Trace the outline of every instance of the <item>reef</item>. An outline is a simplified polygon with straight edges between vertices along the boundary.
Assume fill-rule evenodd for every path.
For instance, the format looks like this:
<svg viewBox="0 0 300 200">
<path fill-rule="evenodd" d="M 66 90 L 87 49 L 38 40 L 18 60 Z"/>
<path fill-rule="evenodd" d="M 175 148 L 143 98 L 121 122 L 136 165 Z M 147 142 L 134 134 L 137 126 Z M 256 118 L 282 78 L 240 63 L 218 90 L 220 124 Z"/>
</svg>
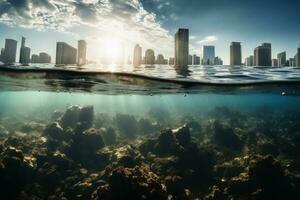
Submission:
<svg viewBox="0 0 300 200">
<path fill-rule="evenodd" d="M 64 110 L 56 110 L 43 119 L 29 121 L 15 120 L 13 124 L 11 118 L 2 118 L 0 122 L 0 193 L 2 199 L 95 199 L 107 200 L 124 199 L 182 200 L 201 199 L 209 200 L 254 199 L 300 199 L 300 124 L 297 116 L 285 113 L 275 118 L 273 113 L 262 115 L 260 110 L 250 114 L 242 113 L 228 108 L 218 107 L 208 115 L 175 120 L 171 123 L 171 117 L 168 112 L 151 109 L 148 116 L 137 117 L 133 115 L 119 114 L 112 116 L 95 112 L 93 106 L 72 106 Z"/>
</svg>

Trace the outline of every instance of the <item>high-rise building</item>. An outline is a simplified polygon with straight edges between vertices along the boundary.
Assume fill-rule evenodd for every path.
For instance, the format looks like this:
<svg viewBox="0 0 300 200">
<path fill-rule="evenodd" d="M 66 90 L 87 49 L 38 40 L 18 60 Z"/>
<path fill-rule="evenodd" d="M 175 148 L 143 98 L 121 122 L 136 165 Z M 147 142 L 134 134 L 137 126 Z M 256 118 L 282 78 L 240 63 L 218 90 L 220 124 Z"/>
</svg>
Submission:
<svg viewBox="0 0 300 200">
<path fill-rule="evenodd" d="M 189 31 L 190 30 L 179 28 L 175 35 L 175 66 L 178 67 L 184 67 L 188 66 L 189 60 Z"/>
<path fill-rule="evenodd" d="M 203 57 L 202 64 L 205 65 L 212 65 L 214 64 L 215 54 L 215 47 L 213 46 L 203 46 Z"/>
<path fill-rule="evenodd" d="M 4 48 L 1 48 L 0 59 L 0 61 L 3 61 L 4 52 Z"/>
<path fill-rule="evenodd" d="M 242 63 L 242 59 L 241 44 L 240 42 L 239 42 L 232 42 L 230 46 L 230 65 L 234 66 L 235 65 L 239 65 L 239 67 Z"/>
<path fill-rule="evenodd" d="M 148 65 L 154 65 L 155 63 L 155 54 L 153 50 L 152 49 L 148 49 L 147 51 L 146 49 L 145 56 L 145 64 Z"/>
<path fill-rule="evenodd" d="M 272 67 L 278 67 L 278 60 L 276 59 L 272 59 Z"/>
<path fill-rule="evenodd" d="M 295 61 L 295 66 L 300 67 L 300 47 L 298 47 Z"/>
<path fill-rule="evenodd" d="M 246 58 L 245 61 L 245 66 L 253 66 L 254 64 L 254 56 L 250 56 Z"/>
<path fill-rule="evenodd" d="M 169 65 L 174 65 L 175 63 L 175 59 L 172 57 L 170 57 L 169 60 Z"/>
<path fill-rule="evenodd" d="M 39 55 L 35 54 L 32 54 L 31 59 L 31 63 L 39 63 Z"/>
<path fill-rule="evenodd" d="M 64 64 L 76 64 L 76 60 L 77 52 L 76 48 L 75 48 L 71 46 L 66 43 L 62 42 L 57 42 L 56 53 L 56 63 L 57 65 Z"/>
<path fill-rule="evenodd" d="M 264 43 L 256 48 L 255 47 L 254 54 L 254 65 L 259 66 L 270 66 L 272 65 L 271 50 L 271 44 L 269 43 Z"/>
<path fill-rule="evenodd" d="M 214 58 L 214 65 L 223 65 L 223 62 L 221 58 L 217 56 L 217 57 Z"/>
<path fill-rule="evenodd" d="M 133 66 L 134 66 L 136 67 L 141 65 L 142 63 L 142 47 L 138 44 L 136 44 L 134 48 L 133 62 Z"/>
<path fill-rule="evenodd" d="M 193 65 L 200 65 L 200 57 L 196 55 L 193 55 Z"/>
<path fill-rule="evenodd" d="M 278 66 L 281 67 L 286 66 L 286 52 L 282 52 L 278 54 L 277 53 Z"/>
<path fill-rule="evenodd" d="M 289 67 L 295 67 L 295 62 L 294 58 L 290 58 L 289 61 Z"/>
<path fill-rule="evenodd" d="M 164 56 L 162 54 L 158 54 L 156 62 L 156 64 L 163 65 L 164 63 Z"/>
<path fill-rule="evenodd" d="M 5 46 L 2 59 L 3 63 L 7 64 L 11 64 L 15 62 L 16 60 L 17 43 L 17 41 L 15 40 L 10 39 L 6 39 L 5 42 Z"/>
<path fill-rule="evenodd" d="M 50 63 L 51 61 L 51 56 L 46 53 L 42 52 L 39 54 L 39 63 Z"/>
<path fill-rule="evenodd" d="M 86 56 L 87 48 L 87 44 L 85 40 L 79 40 L 78 43 L 78 58 L 77 63 L 79 66 L 87 64 L 86 63 Z"/>
<path fill-rule="evenodd" d="M 19 63 L 23 64 L 27 64 L 30 63 L 30 48 L 29 48 L 25 46 L 25 42 L 26 38 L 24 37 L 22 37 L 22 39 L 20 51 Z"/>
<path fill-rule="evenodd" d="M 193 57 L 194 56 L 190 55 L 188 57 L 188 65 L 192 65 L 193 63 Z"/>
</svg>

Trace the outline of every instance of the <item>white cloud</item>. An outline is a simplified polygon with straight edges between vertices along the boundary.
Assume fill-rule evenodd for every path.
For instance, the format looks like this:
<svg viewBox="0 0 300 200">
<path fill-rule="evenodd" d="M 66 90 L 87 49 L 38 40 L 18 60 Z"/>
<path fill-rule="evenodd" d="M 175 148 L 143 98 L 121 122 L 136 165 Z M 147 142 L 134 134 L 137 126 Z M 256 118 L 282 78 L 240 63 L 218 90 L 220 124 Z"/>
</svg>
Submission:
<svg viewBox="0 0 300 200">
<path fill-rule="evenodd" d="M 120 38 L 126 42 L 139 43 L 148 48 L 152 48 L 156 50 L 165 49 L 169 52 L 173 50 L 173 37 L 168 31 L 163 28 L 161 24 L 157 19 L 155 14 L 145 10 L 142 4 L 139 0 L 24 0 L 20 1 L 10 0 L 0 0 L 0 23 L 4 23 L 12 26 L 16 26 L 43 31 L 52 30 L 60 32 L 68 32 L 75 27 L 87 27 L 90 29 L 94 29 L 94 33 L 101 33 L 97 36 L 106 35 L 113 35 Z"/>
<path fill-rule="evenodd" d="M 218 40 L 218 37 L 216 36 L 207 36 L 205 37 L 201 40 L 196 43 L 200 44 L 213 42 Z"/>
</svg>

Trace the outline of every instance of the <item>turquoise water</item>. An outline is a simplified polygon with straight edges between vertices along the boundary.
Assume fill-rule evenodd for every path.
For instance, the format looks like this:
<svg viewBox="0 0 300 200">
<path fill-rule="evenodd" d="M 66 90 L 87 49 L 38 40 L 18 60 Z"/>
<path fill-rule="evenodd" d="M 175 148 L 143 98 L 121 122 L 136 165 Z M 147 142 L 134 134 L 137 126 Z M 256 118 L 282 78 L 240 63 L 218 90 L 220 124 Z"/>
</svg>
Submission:
<svg viewBox="0 0 300 200">
<path fill-rule="evenodd" d="M 299 68 L 250 68 L 213 66 L 208 68 L 201 66 L 190 70 L 189 75 L 184 76 L 169 67 L 158 66 L 151 68 L 130 69 L 116 72 L 91 69 L 63 69 L 43 66 L 18 67 L 0 68 L 0 193 L 7 199 L 138 199 L 266 199 L 299 199 L 300 195 L 300 105 Z"/>
</svg>

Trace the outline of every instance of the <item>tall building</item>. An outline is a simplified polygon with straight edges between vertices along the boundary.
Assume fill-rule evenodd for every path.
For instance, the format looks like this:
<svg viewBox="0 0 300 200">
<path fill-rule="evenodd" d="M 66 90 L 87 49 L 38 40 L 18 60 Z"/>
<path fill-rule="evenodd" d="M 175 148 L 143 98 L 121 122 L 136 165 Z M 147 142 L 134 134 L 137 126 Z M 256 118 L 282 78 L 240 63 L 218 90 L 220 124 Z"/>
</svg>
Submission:
<svg viewBox="0 0 300 200">
<path fill-rule="evenodd" d="M 232 42 L 230 46 L 230 65 L 234 66 L 235 65 L 239 65 L 239 67 L 242 63 L 242 59 L 241 44 L 240 42 L 239 42 Z"/>
<path fill-rule="evenodd" d="M 189 31 L 190 30 L 179 28 L 175 35 L 175 66 L 180 67 L 184 67 L 188 66 L 189 56 Z"/>
<path fill-rule="evenodd" d="M 278 67 L 278 60 L 276 59 L 272 59 L 272 67 Z"/>
<path fill-rule="evenodd" d="M 78 43 L 78 56 L 77 56 L 78 58 L 77 63 L 79 66 L 84 65 L 88 62 L 86 60 L 87 44 L 85 40 L 79 40 Z"/>
<path fill-rule="evenodd" d="M 0 61 L 3 61 L 4 52 L 4 48 L 1 48 L 0 59 Z"/>
<path fill-rule="evenodd" d="M 213 46 L 203 46 L 203 57 L 202 64 L 205 65 L 212 65 L 214 64 L 215 54 L 215 47 Z"/>
<path fill-rule="evenodd" d="M 136 66 L 140 66 L 142 63 L 142 47 L 138 44 L 136 44 L 134 48 L 133 61 L 133 66 L 138 67 Z"/>
<path fill-rule="evenodd" d="M 175 59 L 172 57 L 170 57 L 169 60 L 169 65 L 174 65 L 175 63 Z"/>
<path fill-rule="evenodd" d="M 295 61 L 295 66 L 300 67 L 300 47 L 298 47 Z"/>
<path fill-rule="evenodd" d="M 217 57 L 214 58 L 214 65 L 223 65 L 223 62 L 221 58 L 217 56 Z"/>
<path fill-rule="evenodd" d="M 245 61 L 245 66 L 254 66 L 254 56 L 250 56 L 246 58 Z"/>
<path fill-rule="evenodd" d="M 270 66 L 272 65 L 271 50 L 271 44 L 269 43 L 264 43 L 256 48 L 255 47 L 254 54 L 254 65 L 259 66 Z"/>
<path fill-rule="evenodd" d="M 27 64 L 30 63 L 30 48 L 29 48 L 25 46 L 25 42 L 26 38 L 24 37 L 22 37 L 22 39 L 20 51 L 19 63 L 23 64 Z"/>
<path fill-rule="evenodd" d="M 289 67 L 295 67 L 295 62 L 294 58 L 290 58 L 289 61 Z"/>
<path fill-rule="evenodd" d="M 155 55 L 153 50 L 152 49 L 148 49 L 147 51 L 146 49 L 145 56 L 145 64 L 150 65 L 154 65 L 155 63 Z"/>
<path fill-rule="evenodd" d="M 39 63 L 39 55 L 33 54 L 32 53 L 31 59 L 31 63 Z"/>
<path fill-rule="evenodd" d="M 188 57 L 188 65 L 193 65 L 193 57 L 194 56 L 190 55 Z"/>
<path fill-rule="evenodd" d="M 2 59 L 3 63 L 7 64 L 11 64 L 15 62 L 16 60 L 17 43 L 17 41 L 15 40 L 10 39 L 6 39 L 5 42 L 5 46 L 3 54 L 3 58 Z"/>
<path fill-rule="evenodd" d="M 156 62 L 156 64 L 163 65 L 164 63 L 164 56 L 162 54 L 158 54 Z"/>
<path fill-rule="evenodd" d="M 286 66 L 286 52 L 282 52 L 278 54 L 277 53 L 278 66 L 281 67 Z"/>
<path fill-rule="evenodd" d="M 39 63 L 50 63 L 51 61 L 51 56 L 46 53 L 42 52 L 39 54 Z"/>
<path fill-rule="evenodd" d="M 76 48 L 75 48 L 71 46 L 66 43 L 62 42 L 57 42 L 56 53 L 56 64 L 76 64 L 76 60 L 77 52 Z"/>
<path fill-rule="evenodd" d="M 200 57 L 196 55 L 193 55 L 193 65 L 200 65 Z"/>
</svg>

